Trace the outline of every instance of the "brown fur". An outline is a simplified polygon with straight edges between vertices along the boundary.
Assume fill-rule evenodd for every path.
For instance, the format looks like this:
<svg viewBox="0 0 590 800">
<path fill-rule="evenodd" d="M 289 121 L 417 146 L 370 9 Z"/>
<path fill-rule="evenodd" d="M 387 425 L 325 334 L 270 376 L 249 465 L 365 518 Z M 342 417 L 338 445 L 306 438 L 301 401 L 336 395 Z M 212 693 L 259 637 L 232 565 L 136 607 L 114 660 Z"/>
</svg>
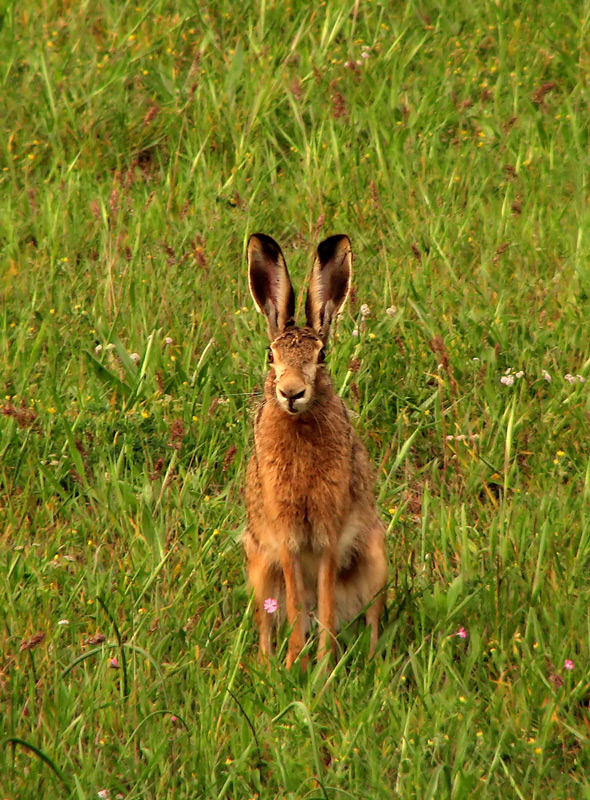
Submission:
<svg viewBox="0 0 590 800">
<path fill-rule="evenodd" d="M 375 648 L 386 580 L 384 530 L 376 510 L 373 494 L 374 479 L 367 452 L 351 426 L 345 405 L 335 393 L 325 365 L 319 361 L 331 317 L 322 320 L 322 331 L 292 326 L 281 329 L 271 343 L 273 361 L 265 381 L 265 397 L 256 417 L 253 454 L 248 467 L 246 488 L 247 526 L 243 538 L 248 564 L 249 581 L 254 590 L 261 651 L 266 656 L 272 651 L 273 624 L 286 616 L 292 628 L 286 663 L 290 667 L 305 644 L 308 614 L 317 608 L 320 636 L 319 658 L 335 646 L 335 633 L 339 626 L 366 610 L 367 623 L 371 626 L 371 655 Z M 272 617 L 262 606 L 269 596 L 279 602 L 279 613 Z M 346 294 L 332 302 L 333 314 L 342 307 Z M 268 300 L 252 291 L 259 306 Z M 289 280 L 284 263 L 279 274 Z M 284 298 L 291 286 L 279 288 Z M 276 279 L 272 264 L 269 273 Z"/>
</svg>

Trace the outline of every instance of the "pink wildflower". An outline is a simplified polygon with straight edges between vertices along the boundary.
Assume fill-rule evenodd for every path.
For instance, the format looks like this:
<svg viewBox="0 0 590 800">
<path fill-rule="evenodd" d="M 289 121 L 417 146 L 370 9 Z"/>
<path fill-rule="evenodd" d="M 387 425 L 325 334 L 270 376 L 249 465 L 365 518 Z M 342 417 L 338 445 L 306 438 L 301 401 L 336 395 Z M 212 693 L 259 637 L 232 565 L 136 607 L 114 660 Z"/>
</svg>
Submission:
<svg viewBox="0 0 590 800">
<path fill-rule="evenodd" d="M 109 667 L 114 669 L 118 669 L 119 667 L 119 663 L 117 659 L 118 658 L 112 658 L 110 659 L 109 660 Z"/>
<path fill-rule="evenodd" d="M 568 670 L 573 670 L 574 668 L 574 664 L 573 660 L 569 659 L 566 659 L 564 663 L 564 668 Z"/>
<path fill-rule="evenodd" d="M 177 716 L 176 715 L 172 715 L 170 720 L 172 724 L 175 724 L 178 720 Z"/>
<path fill-rule="evenodd" d="M 466 629 L 463 627 L 462 626 L 456 634 L 458 636 L 463 639 L 466 639 L 468 635 Z"/>
<path fill-rule="evenodd" d="M 263 605 L 264 609 L 267 613 L 272 614 L 276 612 L 278 608 L 278 603 L 276 599 L 270 597 L 265 600 Z"/>
</svg>

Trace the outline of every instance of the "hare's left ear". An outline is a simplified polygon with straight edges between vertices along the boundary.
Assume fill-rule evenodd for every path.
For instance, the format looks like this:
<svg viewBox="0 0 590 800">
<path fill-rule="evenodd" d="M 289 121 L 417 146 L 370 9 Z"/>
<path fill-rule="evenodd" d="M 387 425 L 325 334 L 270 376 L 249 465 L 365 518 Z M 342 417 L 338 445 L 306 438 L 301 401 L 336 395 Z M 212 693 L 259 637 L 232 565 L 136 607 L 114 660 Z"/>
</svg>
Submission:
<svg viewBox="0 0 590 800">
<path fill-rule="evenodd" d="M 307 324 L 316 331 L 325 344 L 328 340 L 331 322 L 333 318 L 342 308 L 346 300 L 350 286 L 352 267 L 352 253 L 350 239 L 345 235 L 333 235 L 319 244 L 314 264 L 305 308 Z"/>
<path fill-rule="evenodd" d="M 273 238 L 265 234 L 259 233 L 252 235 L 249 240 L 247 250 L 250 290 L 258 310 L 264 314 L 267 320 L 269 335 L 272 341 L 289 326 L 294 324 L 295 297 L 284 257 L 280 247 Z"/>
</svg>

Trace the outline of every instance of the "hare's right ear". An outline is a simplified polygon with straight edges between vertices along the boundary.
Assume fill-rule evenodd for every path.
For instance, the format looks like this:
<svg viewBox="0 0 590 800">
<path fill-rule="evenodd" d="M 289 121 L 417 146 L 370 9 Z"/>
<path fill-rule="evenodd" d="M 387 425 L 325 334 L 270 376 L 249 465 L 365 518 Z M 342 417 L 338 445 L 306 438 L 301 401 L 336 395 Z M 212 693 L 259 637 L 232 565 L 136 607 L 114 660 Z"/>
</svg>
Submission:
<svg viewBox="0 0 590 800">
<path fill-rule="evenodd" d="M 352 253 L 350 239 L 345 235 L 334 235 L 320 243 L 314 263 L 305 308 L 307 322 L 326 344 L 328 338 L 332 319 L 343 307 L 349 292 L 352 268 Z"/>
<path fill-rule="evenodd" d="M 261 233 L 251 235 L 247 249 L 250 290 L 258 311 L 262 312 L 266 317 L 271 340 L 277 337 L 288 326 L 294 324 L 295 296 L 285 261 L 280 247 L 271 237 Z"/>
</svg>

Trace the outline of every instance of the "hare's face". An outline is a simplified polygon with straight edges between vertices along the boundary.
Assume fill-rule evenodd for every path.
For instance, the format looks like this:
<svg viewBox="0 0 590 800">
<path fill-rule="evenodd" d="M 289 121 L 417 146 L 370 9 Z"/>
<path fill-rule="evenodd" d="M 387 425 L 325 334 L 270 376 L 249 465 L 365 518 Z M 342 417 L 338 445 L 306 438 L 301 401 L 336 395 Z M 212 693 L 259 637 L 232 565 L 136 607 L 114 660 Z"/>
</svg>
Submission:
<svg viewBox="0 0 590 800">
<path fill-rule="evenodd" d="M 317 372 L 324 360 L 324 344 L 318 335 L 309 328 L 290 327 L 286 329 L 283 333 L 273 340 L 269 349 L 269 359 L 275 372 L 275 390 L 277 402 L 288 415 L 295 416 L 308 410 L 314 400 L 314 389 Z"/>
</svg>

